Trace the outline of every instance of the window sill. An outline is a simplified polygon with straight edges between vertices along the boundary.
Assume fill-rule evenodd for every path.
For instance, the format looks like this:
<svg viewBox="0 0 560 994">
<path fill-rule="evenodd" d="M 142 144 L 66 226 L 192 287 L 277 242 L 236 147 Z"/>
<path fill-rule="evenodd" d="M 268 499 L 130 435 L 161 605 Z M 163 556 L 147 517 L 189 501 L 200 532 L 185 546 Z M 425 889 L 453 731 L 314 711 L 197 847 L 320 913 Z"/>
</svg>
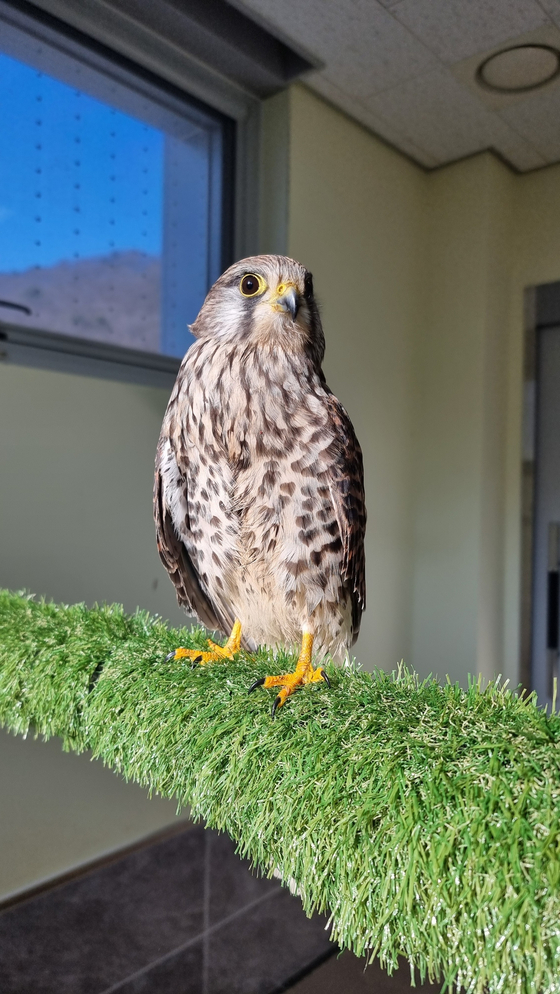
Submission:
<svg viewBox="0 0 560 994">
<path fill-rule="evenodd" d="M 0 361 L 4 364 L 13 364 L 114 380 L 131 383 L 172 389 L 180 364 L 180 359 L 68 336 L 40 330 L 25 328 L 0 321 Z"/>
</svg>

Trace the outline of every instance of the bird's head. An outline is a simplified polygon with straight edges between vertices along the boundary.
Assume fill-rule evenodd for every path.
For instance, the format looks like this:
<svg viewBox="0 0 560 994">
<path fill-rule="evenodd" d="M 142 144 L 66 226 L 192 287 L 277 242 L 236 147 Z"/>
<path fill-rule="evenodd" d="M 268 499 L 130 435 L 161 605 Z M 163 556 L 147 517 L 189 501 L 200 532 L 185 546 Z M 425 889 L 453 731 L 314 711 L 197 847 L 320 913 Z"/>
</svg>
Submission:
<svg viewBox="0 0 560 994">
<path fill-rule="evenodd" d="M 212 338 L 264 348 L 279 348 L 287 352 L 304 353 L 320 364 L 324 353 L 324 338 L 318 310 L 314 297 L 312 275 L 300 264 L 287 256 L 263 255 L 244 259 L 231 266 L 212 286 L 191 329 L 196 338 Z"/>
</svg>

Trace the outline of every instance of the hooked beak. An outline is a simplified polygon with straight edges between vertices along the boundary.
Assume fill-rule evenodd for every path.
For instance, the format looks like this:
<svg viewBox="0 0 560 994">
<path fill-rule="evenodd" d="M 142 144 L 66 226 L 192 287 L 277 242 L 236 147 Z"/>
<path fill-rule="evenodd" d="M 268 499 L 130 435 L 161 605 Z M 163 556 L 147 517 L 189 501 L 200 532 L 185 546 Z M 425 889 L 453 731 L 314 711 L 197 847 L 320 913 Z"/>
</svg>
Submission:
<svg viewBox="0 0 560 994">
<path fill-rule="evenodd" d="M 283 311 L 288 311 L 295 322 L 300 304 L 298 293 L 294 287 L 289 287 L 275 302 L 276 306 Z"/>
</svg>

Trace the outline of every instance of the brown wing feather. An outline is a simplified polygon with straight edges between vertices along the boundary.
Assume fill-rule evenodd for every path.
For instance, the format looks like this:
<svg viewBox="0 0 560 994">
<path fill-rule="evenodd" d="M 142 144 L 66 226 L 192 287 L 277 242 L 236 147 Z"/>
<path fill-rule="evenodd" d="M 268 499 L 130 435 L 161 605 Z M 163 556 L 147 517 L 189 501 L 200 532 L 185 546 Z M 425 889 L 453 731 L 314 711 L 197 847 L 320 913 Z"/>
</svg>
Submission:
<svg viewBox="0 0 560 994">
<path fill-rule="evenodd" d="M 188 613 L 195 614 L 209 630 L 220 630 L 228 635 L 234 622 L 216 610 L 201 587 L 199 576 L 182 541 L 177 537 L 171 516 L 165 503 L 160 468 L 161 440 L 156 455 L 153 506 L 157 545 L 160 557 L 175 587 L 178 602 Z"/>
<path fill-rule="evenodd" d="M 336 432 L 336 442 L 334 448 L 334 458 L 329 464 L 327 472 L 330 489 L 343 546 L 342 553 L 341 574 L 350 591 L 352 602 L 353 643 L 357 638 L 366 597 L 365 584 L 365 560 L 364 545 L 366 518 L 362 452 L 348 414 L 335 396 L 330 394 L 328 398 L 329 415 Z"/>
</svg>

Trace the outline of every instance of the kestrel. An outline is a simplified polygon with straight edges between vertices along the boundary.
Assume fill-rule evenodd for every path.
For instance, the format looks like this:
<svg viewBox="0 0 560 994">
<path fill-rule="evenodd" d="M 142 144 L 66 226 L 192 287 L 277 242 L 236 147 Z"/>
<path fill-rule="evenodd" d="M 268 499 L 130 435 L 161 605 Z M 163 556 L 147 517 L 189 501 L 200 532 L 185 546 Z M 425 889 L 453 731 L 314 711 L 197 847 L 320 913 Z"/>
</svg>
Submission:
<svg viewBox="0 0 560 994">
<path fill-rule="evenodd" d="M 259 646 L 302 645 L 295 673 L 263 678 L 252 686 L 279 687 L 272 714 L 298 686 L 328 678 L 322 667 L 312 665 L 327 654 L 342 660 L 356 639 L 365 602 L 364 539 L 366 518 L 361 450 L 348 414 L 327 386 L 321 365 L 326 346 L 310 273 L 293 258 L 265 255 L 242 260 L 229 268 L 211 288 L 191 329 L 197 340 L 185 355 L 165 414 L 156 454 L 154 509 L 159 554 L 175 586 L 178 602 L 209 629 L 230 635 L 224 648 L 211 641 L 207 653 L 179 648 L 173 655 L 203 662 L 233 657 L 242 647 L 253 651 Z"/>
</svg>

